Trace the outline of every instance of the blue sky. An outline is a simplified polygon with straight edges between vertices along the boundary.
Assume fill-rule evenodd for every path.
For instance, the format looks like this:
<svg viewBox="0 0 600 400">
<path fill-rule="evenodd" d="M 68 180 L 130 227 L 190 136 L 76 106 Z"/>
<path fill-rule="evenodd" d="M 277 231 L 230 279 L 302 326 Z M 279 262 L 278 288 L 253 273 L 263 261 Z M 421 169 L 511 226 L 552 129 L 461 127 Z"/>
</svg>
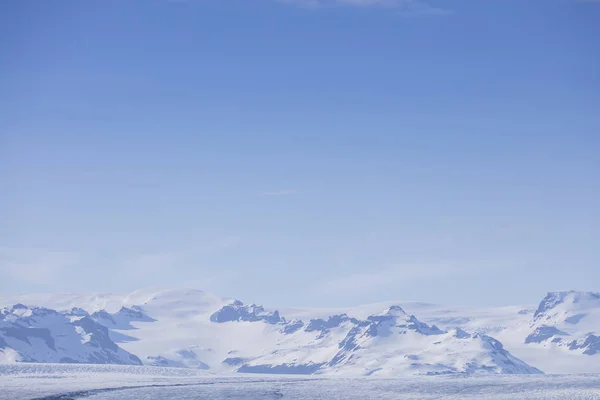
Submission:
<svg viewBox="0 0 600 400">
<path fill-rule="evenodd" d="M 300 0 L 77 1 L 43 2 L 24 0 L 0 4 L 0 156 L 0 292 L 94 291 L 125 292 L 149 285 L 185 285 L 270 305 L 338 306 L 398 299 L 465 305 L 496 305 L 538 302 L 546 291 L 561 289 L 600 290 L 600 46 L 600 2 L 559 0 L 536 1 Z"/>
</svg>

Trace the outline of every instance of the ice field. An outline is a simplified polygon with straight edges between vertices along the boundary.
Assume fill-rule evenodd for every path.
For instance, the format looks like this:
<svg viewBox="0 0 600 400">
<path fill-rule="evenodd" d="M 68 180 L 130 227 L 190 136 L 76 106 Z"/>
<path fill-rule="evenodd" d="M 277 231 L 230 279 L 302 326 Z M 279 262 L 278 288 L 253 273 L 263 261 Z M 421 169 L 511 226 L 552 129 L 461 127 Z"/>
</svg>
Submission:
<svg viewBox="0 0 600 400">
<path fill-rule="evenodd" d="M 62 400 L 81 399 L 98 400 L 121 399 L 340 399 L 432 399 L 484 399 L 499 400 L 566 399 L 583 400 L 600 399 L 600 375 L 484 375 L 478 376 L 370 378 L 306 377 L 259 375 L 214 376 L 198 370 L 149 367 L 102 365 L 26 364 L 0 365 L 0 400 Z"/>
</svg>

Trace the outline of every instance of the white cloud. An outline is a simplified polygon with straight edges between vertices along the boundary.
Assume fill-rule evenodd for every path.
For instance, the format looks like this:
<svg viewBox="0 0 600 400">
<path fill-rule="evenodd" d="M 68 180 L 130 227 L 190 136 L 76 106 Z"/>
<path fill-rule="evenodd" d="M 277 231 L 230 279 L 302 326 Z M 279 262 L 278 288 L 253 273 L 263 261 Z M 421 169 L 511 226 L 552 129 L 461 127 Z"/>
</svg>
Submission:
<svg viewBox="0 0 600 400">
<path fill-rule="evenodd" d="M 218 237 L 213 240 L 208 240 L 198 244 L 193 250 L 183 251 L 148 252 L 131 254 L 116 261 L 116 266 L 122 271 L 132 276 L 137 276 L 168 271 L 184 270 L 190 267 L 200 267 L 202 256 L 217 254 L 233 248 L 239 245 L 241 241 L 240 237 L 236 236 L 225 236 L 223 237 Z"/>
<path fill-rule="evenodd" d="M 352 274 L 327 281 L 317 287 L 317 293 L 321 294 L 338 295 L 345 295 L 349 293 L 371 293 L 379 289 L 421 280 L 445 278 L 454 275 L 466 275 L 478 273 L 480 271 L 487 271 L 514 267 L 516 263 L 492 261 L 481 261 L 477 262 L 469 261 L 464 262 L 435 263 L 425 264 L 403 264 L 388 268 L 369 272 Z"/>
<path fill-rule="evenodd" d="M 291 189 L 280 189 L 282 190 L 268 191 L 264 191 L 260 193 L 260 196 L 268 197 L 283 196 L 288 196 L 293 195 L 297 193 L 297 190 Z"/>
<path fill-rule="evenodd" d="M 422 1 L 408 1 L 403 4 L 398 10 L 398 14 L 404 16 L 436 15 L 445 15 L 452 14 L 453 11 L 436 7 L 435 7 L 426 2 Z"/>
<path fill-rule="evenodd" d="M 127 257 L 119 263 L 126 272 L 133 276 L 140 274 L 146 274 L 161 271 L 168 268 L 175 268 L 183 259 L 185 254 L 176 252 L 158 252 L 154 253 L 142 253 Z"/>
<path fill-rule="evenodd" d="M 18 286 L 18 282 L 55 287 L 62 287 L 71 285 L 76 279 L 75 274 L 80 276 L 82 267 L 92 282 L 95 274 L 108 272 L 122 275 L 128 278 L 155 280 L 157 276 L 164 276 L 165 272 L 186 271 L 193 267 L 196 272 L 203 270 L 209 270 L 202 258 L 231 250 L 240 244 L 242 238 L 229 235 L 203 240 L 192 249 L 188 250 L 145 252 L 132 252 L 124 254 L 114 254 L 108 257 L 100 253 L 77 253 L 34 248 L 16 248 L 4 246 L 0 246 L 0 291 L 12 290 L 9 285 Z"/>
<path fill-rule="evenodd" d="M 231 249 L 239 246 L 242 240 L 239 236 L 225 236 L 203 246 L 199 246 L 199 251 L 203 254 L 212 254 L 221 252 L 225 250 Z"/>
<path fill-rule="evenodd" d="M 52 284 L 58 281 L 61 276 L 67 270 L 77 264 L 79 260 L 79 256 L 75 253 L 67 252 L 49 251 L 44 249 L 32 249 L 20 248 L 0 247 L 0 274 L 16 280 L 37 284 Z"/>
<path fill-rule="evenodd" d="M 418 0 L 279 0 L 284 3 L 288 3 L 300 5 L 313 6 L 344 6 L 367 7 L 377 6 L 392 7 L 398 6 L 409 2 L 420 1 Z"/>
<path fill-rule="evenodd" d="M 450 12 L 440 8 L 434 7 L 425 0 L 279 0 L 280 2 L 313 8 L 340 6 L 359 7 L 375 7 L 392 8 L 397 9 L 399 14 L 409 16 L 420 15 L 447 14 Z"/>
</svg>

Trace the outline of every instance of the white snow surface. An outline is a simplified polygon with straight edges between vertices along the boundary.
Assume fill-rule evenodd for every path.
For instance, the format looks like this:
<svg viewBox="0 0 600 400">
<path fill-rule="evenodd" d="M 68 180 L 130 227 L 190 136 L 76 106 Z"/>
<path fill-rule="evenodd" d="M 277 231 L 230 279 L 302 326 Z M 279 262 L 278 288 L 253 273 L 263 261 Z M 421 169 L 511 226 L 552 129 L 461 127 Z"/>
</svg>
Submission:
<svg viewBox="0 0 600 400">
<path fill-rule="evenodd" d="M 0 400 L 47 400 L 70 399 L 109 400 L 120 399 L 178 399 L 183 400 L 220 399 L 323 399 L 432 400 L 436 399 L 455 400 L 565 400 L 600 400 L 600 375 L 497 375 L 377 378 L 303 377 L 256 375 L 216 376 L 192 369 L 106 365 L 36 364 L 0 365 Z"/>
<path fill-rule="evenodd" d="M 238 304 L 232 299 L 193 289 L 171 288 L 147 288 L 125 295 L 94 294 L 0 295 L 0 307 L 21 303 L 30 306 L 42 306 L 62 311 L 78 307 L 90 313 L 106 311 L 116 320 L 121 307 L 139 311 L 150 318 L 111 324 L 97 320 L 110 328 L 110 337 L 124 350 L 137 356 L 147 365 L 197 368 L 211 373 L 230 374 L 242 369 L 248 372 L 308 373 L 343 375 L 396 376 L 409 374 L 482 373 L 535 373 L 537 368 L 547 373 L 562 374 L 600 373 L 600 354 L 582 354 L 587 348 L 570 349 L 567 344 L 573 339 L 582 345 L 591 333 L 598 335 L 600 328 L 600 302 L 594 293 L 570 292 L 550 292 L 540 304 L 493 308 L 465 308 L 404 301 L 380 303 L 340 309 L 311 309 L 291 308 L 279 309 L 282 321 L 274 309 Z M 525 343 L 527 337 L 542 325 L 555 327 L 566 334 L 561 345 L 554 342 L 555 336 L 539 343 Z M 322 318 L 325 325 L 330 317 L 345 315 L 347 319 L 334 326 L 308 331 L 312 319 Z M 2 336 L 0 331 L 0 363 L 18 362 L 20 356 L 9 348 L 1 349 Z M 303 325 L 292 333 L 284 333 L 284 329 L 301 320 Z M 225 310 L 220 317 L 231 320 L 217 323 L 211 319 L 218 310 Z M 417 316 L 417 327 L 409 328 L 412 313 Z M 393 318 L 388 321 L 372 322 L 385 314 Z M 434 324 L 443 330 L 436 334 Z M 268 322 L 268 317 L 280 322 Z M 501 343 L 499 348 L 494 339 Z"/>
</svg>

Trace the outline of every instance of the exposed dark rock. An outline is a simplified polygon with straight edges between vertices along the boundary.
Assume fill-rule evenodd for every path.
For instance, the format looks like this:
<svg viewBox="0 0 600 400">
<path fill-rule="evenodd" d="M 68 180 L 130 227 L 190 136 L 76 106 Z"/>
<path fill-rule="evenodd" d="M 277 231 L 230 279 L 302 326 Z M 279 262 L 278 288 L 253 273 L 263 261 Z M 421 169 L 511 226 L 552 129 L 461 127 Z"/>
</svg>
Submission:
<svg viewBox="0 0 600 400">
<path fill-rule="evenodd" d="M 534 343 L 540 343 L 546 340 L 555 336 L 568 336 L 568 333 L 561 331 L 554 327 L 550 326 L 542 326 L 535 329 L 525 340 L 525 344 Z"/>
<path fill-rule="evenodd" d="M 589 334 L 584 340 L 580 341 L 572 341 L 569 346 L 569 349 L 572 350 L 585 349 L 583 354 L 588 355 L 594 355 L 600 353 L 600 337 L 593 334 Z"/>
<path fill-rule="evenodd" d="M 359 321 L 357 319 L 349 317 L 345 314 L 344 314 L 330 316 L 327 320 L 321 319 L 314 319 L 310 320 L 309 324 L 305 327 L 305 331 L 308 332 L 318 331 L 323 332 L 328 332 L 330 329 L 339 327 L 343 323 L 349 321 L 354 324 L 359 324 Z"/>
<path fill-rule="evenodd" d="M 301 329 L 304 325 L 304 322 L 300 320 L 293 320 L 289 322 L 285 324 L 285 325 L 281 330 L 282 333 L 287 334 L 292 334 L 296 332 Z"/>
<path fill-rule="evenodd" d="M 221 323 L 239 321 L 253 322 L 263 321 L 269 324 L 285 323 L 285 319 L 280 316 L 278 311 L 271 312 L 267 311 L 261 306 L 253 304 L 248 306 L 237 300 L 231 304 L 225 306 L 211 315 L 210 319 L 212 322 Z"/>
<path fill-rule="evenodd" d="M 222 361 L 222 363 L 228 365 L 232 366 L 236 366 L 241 365 L 248 361 L 248 359 L 239 357 L 230 357 L 232 358 L 227 358 Z"/>
</svg>

